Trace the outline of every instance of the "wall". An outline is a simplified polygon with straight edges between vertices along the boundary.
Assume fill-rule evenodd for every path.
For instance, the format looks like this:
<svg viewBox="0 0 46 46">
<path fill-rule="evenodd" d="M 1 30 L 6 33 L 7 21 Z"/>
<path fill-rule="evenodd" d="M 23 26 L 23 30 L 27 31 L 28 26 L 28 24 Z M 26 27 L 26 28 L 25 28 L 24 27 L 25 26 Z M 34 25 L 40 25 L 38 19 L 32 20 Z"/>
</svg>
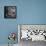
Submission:
<svg viewBox="0 0 46 46">
<path fill-rule="evenodd" d="M 8 43 L 8 41 L 7 37 L 10 31 L 11 32 L 12 31 L 13 32 L 17 32 L 18 30 L 17 29 L 17 25 L 20 24 L 46 24 L 46 0 L 1 0 L 0 3 L 0 44 Z M 15 19 L 4 19 L 4 6 L 13 6 L 11 5 L 16 5 L 17 7 L 17 18 Z"/>
</svg>

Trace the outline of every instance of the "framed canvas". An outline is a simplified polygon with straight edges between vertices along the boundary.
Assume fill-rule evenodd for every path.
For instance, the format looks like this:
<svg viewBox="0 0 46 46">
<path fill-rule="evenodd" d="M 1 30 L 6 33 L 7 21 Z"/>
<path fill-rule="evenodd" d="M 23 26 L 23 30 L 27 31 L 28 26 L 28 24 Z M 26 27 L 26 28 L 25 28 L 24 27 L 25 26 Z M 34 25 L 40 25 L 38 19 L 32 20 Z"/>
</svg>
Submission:
<svg viewBox="0 0 46 46">
<path fill-rule="evenodd" d="M 15 18 L 16 19 L 17 14 L 17 10 L 16 6 L 4 6 L 4 18 Z"/>
<path fill-rule="evenodd" d="M 19 36 L 20 42 L 21 40 L 25 40 L 38 41 L 46 41 L 46 25 L 34 25 L 22 24 L 24 25 L 20 24 L 18 27 L 18 31 L 20 32 L 17 33 L 21 34 Z M 20 29 L 19 30 L 19 28 L 20 28 Z"/>
</svg>

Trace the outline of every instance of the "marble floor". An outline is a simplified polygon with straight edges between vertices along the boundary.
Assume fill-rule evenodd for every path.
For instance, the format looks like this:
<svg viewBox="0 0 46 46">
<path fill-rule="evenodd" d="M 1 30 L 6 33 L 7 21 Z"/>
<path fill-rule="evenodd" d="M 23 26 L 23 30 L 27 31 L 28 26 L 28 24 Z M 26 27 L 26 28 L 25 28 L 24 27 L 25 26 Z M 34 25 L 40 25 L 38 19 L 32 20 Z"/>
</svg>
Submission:
<svg viewBox="0 0 46 46">
<path fill-rule="evenodd" d="M 9 44 L 0 44 L 0 46 L 9 46 L 7 45 Z M 13 44 L 15 45 L 9 45 L 10 46 L 20 46 L 17 44 Z"/>
<path fill-rule="evenodd" d="M 32 42 L 31 40 L 25 41 L 27 40 L 21 40 L 19 44 L 12 45 L 15 46 L 46 46 L 46 41 L 36 41 Z M 0 44 L 0 46 L 8 46 L 8 44 Z M 10 44 L 10 46 L 11 46 L 11 45 Z"/>
<path fill-rule="evenodd" d="M 32 42 L 31 40 L 25 41 L 27 40 L 21 40 L 20 42 L 20 46 L 46 46 L 46 41 L 34 41 Z"/>
</svg>

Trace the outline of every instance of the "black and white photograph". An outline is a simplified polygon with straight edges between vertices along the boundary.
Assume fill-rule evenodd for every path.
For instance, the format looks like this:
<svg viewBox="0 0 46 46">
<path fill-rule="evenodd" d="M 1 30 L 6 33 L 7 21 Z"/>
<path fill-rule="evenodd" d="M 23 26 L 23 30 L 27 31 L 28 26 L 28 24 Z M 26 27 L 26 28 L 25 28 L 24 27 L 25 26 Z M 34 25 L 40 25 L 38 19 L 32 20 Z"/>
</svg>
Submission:
<svg viewBox="0 0 46 46">
<path fill-rule="evenodd" d="M 4 18 L 15 18 L 16 20 L 16 14 L 17 10 L 16 12 L 16 6 L 4 6 Z"/>
</svg>

